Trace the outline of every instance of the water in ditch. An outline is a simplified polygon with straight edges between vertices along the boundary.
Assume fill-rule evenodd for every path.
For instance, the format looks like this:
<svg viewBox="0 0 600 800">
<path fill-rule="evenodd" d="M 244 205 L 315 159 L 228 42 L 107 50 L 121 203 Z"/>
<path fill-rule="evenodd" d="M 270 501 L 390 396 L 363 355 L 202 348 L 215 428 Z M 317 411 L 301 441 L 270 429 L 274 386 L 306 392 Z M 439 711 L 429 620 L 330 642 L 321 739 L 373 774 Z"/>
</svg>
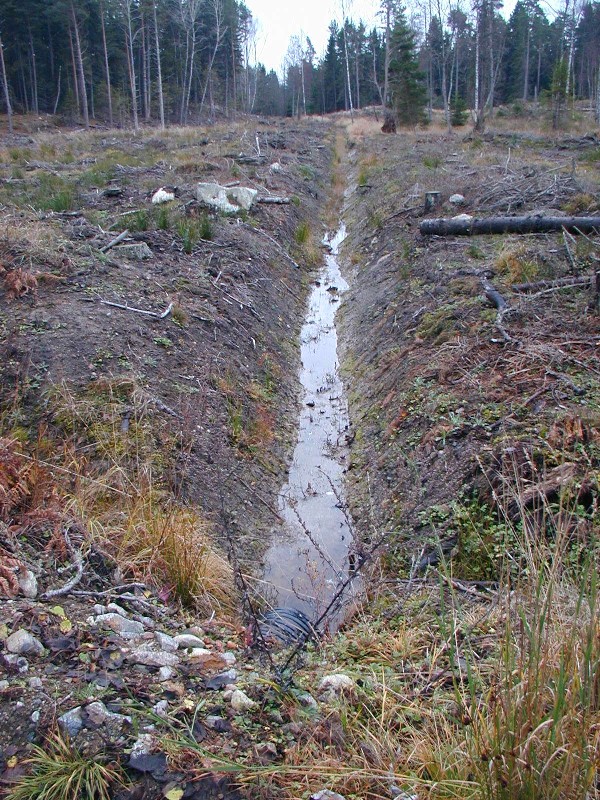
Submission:
<svg viewBox="0 0 600 800">
<path fill-rule="evenodd" d="M 264 580 L 269 587 L 268 600 L 274 606 L 300 609 L 313 621 L 317 620 L 335 598 L 353 566 L 351 524 L 345 504 L 343 476 L 348 456 L 347 437 L 349 433 L 348 410 L 339 370 L 335 316 L 341 296 L 349 287 L 341 274 L 337 258 L 339 247 L 346 234 L 343 223 L 335 235 L 325 241 L 329 251 L 311 292 L 306 318 L 301 331 L 301 382 L 303 394 L 297 440 L 287 482 L 279 496 L 279 512 L 285 521 L 265 557 Z M 353 581 L 334 603 L 325 619 L 331 628 L 340 621 L 343 605 L 357 589 Z"/>
</svg>

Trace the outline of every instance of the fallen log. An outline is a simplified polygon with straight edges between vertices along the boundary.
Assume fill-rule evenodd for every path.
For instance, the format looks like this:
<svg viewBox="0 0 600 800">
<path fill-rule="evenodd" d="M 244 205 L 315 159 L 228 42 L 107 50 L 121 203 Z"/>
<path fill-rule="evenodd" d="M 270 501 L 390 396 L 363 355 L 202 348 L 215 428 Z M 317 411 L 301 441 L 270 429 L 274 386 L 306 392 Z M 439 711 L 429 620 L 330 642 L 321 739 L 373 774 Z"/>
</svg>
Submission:
<svg viewBox="0 0 600 800">
<path fill-rule="evenodd" d="M 511 287 L 514 292 L 525 293 L 545 289 L 564 288 L 578 286 L 591 286 L 595 279 L 596 275 L 589 275 L 585 276 L 574 276 L 561 278 L 553 280 L 549 279 L 532 282 L 513 284 Z"/>
<path fill-rule="evenodd" d="M 464 216 L 456 218 L 440 218 L 424 220 L 420 225 L 420 233 L 424 236 L 436 235 L 441 236 L 466 236 L 488 234 L 527 233 L 541 233 L 565 230 L 574 233 L 580 233 L 600 231 L 600 216 L 590 217 L 553 217 L 531 216 L 499 217 L 479 218 Z"/>
<path fill-rule="evenodd" d="M 272 196 L 265 196 L 263 197 L 257 197 L 256 200 L 257 203 L 268 204 L 277 204 L 286 205 L 290 203 L 290 198 L 286 197 Z"/>
</svg>

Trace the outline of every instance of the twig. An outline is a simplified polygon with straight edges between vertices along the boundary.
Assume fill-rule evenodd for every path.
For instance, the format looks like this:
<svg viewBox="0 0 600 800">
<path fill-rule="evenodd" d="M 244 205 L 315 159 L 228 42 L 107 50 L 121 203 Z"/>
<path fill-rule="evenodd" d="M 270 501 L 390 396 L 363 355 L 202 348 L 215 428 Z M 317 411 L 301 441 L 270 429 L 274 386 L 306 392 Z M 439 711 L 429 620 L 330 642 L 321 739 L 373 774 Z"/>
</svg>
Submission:
<svg viewBox="0 0 600 800">
<path fill-rule="evenodd" d="M 106 245 L 100 248 L 100 252 L 105 253 L 125 239 L 129 234 L 129 230 L 125 229 L 124 231 L 112 240 Z"/>
<path fill-rule="evenodd" d="M 50 590 L 40 596 L 40 600 L 46 600 L 67 594 L 81 581 L 84 570 L 83 559 L 80 551 L 75 549 L 71 542 L 68 532 L 64 531 L 63 535 L 65 543 L 73 559 L 73 565 L 76 569 L 76 574 L 61 588 Z"/>
<path fill-rule="evenodd" d="M 144 315 L 151 316 L 158 319 L 164 319 L 171 313 L 174 306 L 174 302 L 171 302 L 164 312 L 160 313 L 131 307 L 126 304 L 122 304 L 106 300 L 100 299 L 100 303 L 104 305 Z"/>
</svg>

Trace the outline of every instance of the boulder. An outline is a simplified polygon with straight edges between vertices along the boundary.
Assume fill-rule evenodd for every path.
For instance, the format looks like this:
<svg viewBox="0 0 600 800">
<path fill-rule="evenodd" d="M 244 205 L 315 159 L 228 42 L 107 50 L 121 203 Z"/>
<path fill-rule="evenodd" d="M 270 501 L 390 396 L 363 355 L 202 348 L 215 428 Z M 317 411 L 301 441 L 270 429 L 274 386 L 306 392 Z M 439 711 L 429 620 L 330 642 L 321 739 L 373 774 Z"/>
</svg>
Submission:
<svg viewBox="0 0 600 800">
<path fill-rule="evenodd" d="M 149 246 L 144 242 L 137 242 L 139 243 L 125 244 L 113 248 L 113 253 L 118 256 L 133 260 L 144 260 L 152 258 L 153 254 Z"/>
<path fill-rule="evenodd" d="M 41 642 L 35 637 L 27 631 L 23 629 L 19 629 L 10 635 L 5 642 L 7 651 L 12 654 L 21 655 L 40 656 L 44 654 L 45 650 Z"/>
<path fill-rule="evenodd" d="M 213 183 L 197 183 L 196 194 L 197 200 L 204 205 L 224 213 L 237 213 L 242 210 L 248 211 L 254 203 L 258 193 L 257 190 L 245 187 L 226 187 Z"/>
<path fill-rule="evenodd" d="M 72 739 L 76 737 L 81 730 L 83 726 L 82 708 L 79 706 L 68 711 L 58 718 L 58 722 L 60 729 Z"/>
<path fill-rule="evenodd" d="M 465 197 L 461 194 L 455 193 L 457 194 L 452 194 L 449 198 L 449 203 L 453 204 L 454 205 L 460 205 L 464 204 L 465 200 Z"/>
</svg>

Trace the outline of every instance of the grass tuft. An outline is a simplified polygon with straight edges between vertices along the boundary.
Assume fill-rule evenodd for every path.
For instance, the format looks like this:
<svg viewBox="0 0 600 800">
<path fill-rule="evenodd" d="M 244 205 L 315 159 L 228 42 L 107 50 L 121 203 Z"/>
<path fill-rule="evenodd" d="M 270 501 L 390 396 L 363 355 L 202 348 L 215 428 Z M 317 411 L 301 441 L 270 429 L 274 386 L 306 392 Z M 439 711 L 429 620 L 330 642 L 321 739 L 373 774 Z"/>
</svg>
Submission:
<svg viewBox="0 0 600 800">
<path fill-rule="evenodd" d="M 84 800 L 110 800 L 112 785 L 124 786 L 124 776 L 119 767 L 96 756 L 88 757 L 82 755 L 58 734 L 53 734 L 48 740 L 47 750 L 33 745 L 33 755 L 26 761 L 32 772 L 21 778 L 15 786 L 8 791 L 7 800 Z"/>
</svg>

